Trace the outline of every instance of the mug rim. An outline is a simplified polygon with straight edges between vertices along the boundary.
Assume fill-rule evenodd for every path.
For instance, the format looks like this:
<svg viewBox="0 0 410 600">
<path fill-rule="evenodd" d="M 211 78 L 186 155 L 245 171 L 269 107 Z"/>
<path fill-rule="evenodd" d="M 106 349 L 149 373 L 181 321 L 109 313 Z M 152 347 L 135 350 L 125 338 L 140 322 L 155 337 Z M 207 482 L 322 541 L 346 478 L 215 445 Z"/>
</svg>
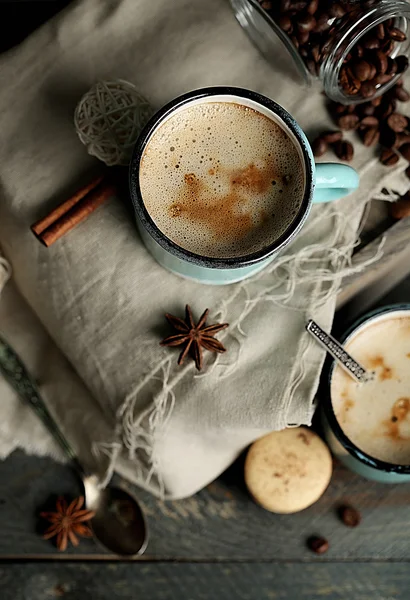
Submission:
<svg viewBox="0 0 410 600">
<path fill-rule="evenodd" d="M 152 116 L 141 132 L 133 150 L 129 168 L 129 187 L 132 204 L 137 216 L 146 230 L 155 241 L 165 250 L 178 258 L 203 267 L 220 269 L 245 267 L 259 262 L 276 253 L 291 242 L 300 230 L 308 216 L 313 197 L 315 176 L 313 155 L 308 140 L 300 127 L 290 114 L 281 106 L 272 100 L 261 94 L 244 88 L 227 86 L 215 86 L 194 90 L 181 95 L 167 103 Z M 282 235 L 276 240 L 258 251 L 241 256 L 224 258 L 203 256 L 192 252 L 183 248 L 168 238 L 155 223 L 147 211 L 142 196 L 139 179 L 141 158 L 151 137 L 165 119 L 177 109 L 197 99 L 207 98 L 224 95 L 251 100 L 274 113 L 290 130 L 299 144 L 305 169 L 305 188 L 303 198 L 297 215 Z"/>
<path fill-rule="evenodd" d="M 326 418 L 329 424 L 331 430 L 343 447 L 355 458 L 360 462 L 379 471 L 398 474 L 410 474 L 410 465 L 401 465 L 378 459 L 361 450 L 357 445 L 352 442 L 344 432 L 336 418 L 332 403 L 331 392 L 331 385 L 333 373 L 336 366 L 336 360 L 331 360 L 326 378 L 327 392 L 324 396 L 322 406 Z M 397 303 L 378 308 L 365 313 L 352 324 L 341 337 L 340 343 L 345 344 L 354 334 L 360 330 L 365 323 L 370 323 L 382 315 L 392 312 L 406 311 L 410 313 L 410 304 L 406 303 Z"/>
</svg>

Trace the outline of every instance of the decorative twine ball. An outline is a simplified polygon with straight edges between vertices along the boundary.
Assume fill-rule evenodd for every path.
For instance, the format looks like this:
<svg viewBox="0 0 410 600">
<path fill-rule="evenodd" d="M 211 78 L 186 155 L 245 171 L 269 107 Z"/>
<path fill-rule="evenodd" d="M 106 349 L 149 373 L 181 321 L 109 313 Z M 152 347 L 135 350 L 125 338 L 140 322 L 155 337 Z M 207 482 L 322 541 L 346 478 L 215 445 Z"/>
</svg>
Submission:
<svg viewBox="0 0 410 600">
<path fill-rule="evenodd" d="M 148 102 L 137 90 L 133 84 L 123 80 L 98 82 L 83 96 L 76 108 L 74 119 L 76 131 L 82 143 L 86 146 L 88 153 L 98 158 L 108 166 L 129 164 L 133 148 L 141 130 L 152 114 L 152 109 Z"/>
</svg>

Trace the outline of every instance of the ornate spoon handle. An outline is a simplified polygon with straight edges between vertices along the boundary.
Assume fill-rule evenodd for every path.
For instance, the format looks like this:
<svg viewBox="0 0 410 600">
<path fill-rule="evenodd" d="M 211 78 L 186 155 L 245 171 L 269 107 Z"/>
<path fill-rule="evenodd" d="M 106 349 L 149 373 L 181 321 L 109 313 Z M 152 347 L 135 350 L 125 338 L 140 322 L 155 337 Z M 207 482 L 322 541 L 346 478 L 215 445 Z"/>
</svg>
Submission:
<svg viewBox="0 0 410 600">
<path fill-rule="evenodd" d="M 74 451 L 60 430 L 45 404 L 35 383 L 27 371 L 20 358 L 4 339 L 0 336 L 0 370 L 20 397 L 27 402 L 44 424 L 69 459 L 73 462 L 75 467 L 83 474 L 83 469 L 79 464 Z"/>
<path fill-rule="evenodd" d="M 324 347 L 328 352 L 340 365 L 346 371 L 357 381 L 361 383 L 367 381 L 369 378 L 367 371 L 351 356 L 346 351 L 334 338 L 323 330 L 313 320 L 309 320 L 306 326 L 307 331 L 316 339 L 318 343 Z"/>
</svg>

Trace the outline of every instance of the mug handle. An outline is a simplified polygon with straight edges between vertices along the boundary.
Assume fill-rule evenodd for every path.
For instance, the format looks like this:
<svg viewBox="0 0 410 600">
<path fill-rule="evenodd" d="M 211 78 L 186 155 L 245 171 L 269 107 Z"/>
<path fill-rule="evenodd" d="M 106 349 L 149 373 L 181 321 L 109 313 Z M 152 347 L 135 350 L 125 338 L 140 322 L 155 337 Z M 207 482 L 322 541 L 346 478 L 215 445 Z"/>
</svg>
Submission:
<svg viewBox="0 0 410 600">
<path fill-rule="evenodd" d="M 341 198 L 349 194 L 358 188 L 359 184 L 359 174 L 351 167 L 346 165 L 335 163 L 320 163 L 316 165 L 316 182 L 313 197 L 313 203 L 320 203 L 327 202 Z"/>
</svg>

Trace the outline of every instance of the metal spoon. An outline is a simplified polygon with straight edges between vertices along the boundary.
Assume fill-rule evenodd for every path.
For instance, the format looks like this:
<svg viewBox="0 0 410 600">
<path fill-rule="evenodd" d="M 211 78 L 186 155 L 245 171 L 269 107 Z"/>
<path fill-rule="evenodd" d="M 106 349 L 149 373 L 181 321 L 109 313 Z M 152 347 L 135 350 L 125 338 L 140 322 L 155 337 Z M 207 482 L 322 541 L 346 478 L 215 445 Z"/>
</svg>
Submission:
<svg viewBox="0 0 410 600">
<path fill-rule="evenodd" d="M 0 336 L 0 370 L 15 390 L 31 407 L 39 417 L 62 449 L 65 454 L 79 474 L 83 482 L 85 491 L 85 500 L 87 508 L 95 511 L 95 515 L 91 522 L 92 529 L 97 539 L 110 551 L 120 555 L 134 555 L 141 554 L 145 551 L 148 541 L 148 533 L 146 521 L 140 505 L 134 497 L 122 488 L 110 486 L 104 489 L 99 489 L 97 476 L 85 472 L 70 445 L 59 429 L 42 398 L 36 384 L 27 371 L 21 360 L 12 348 Z"/>
<path fill-rule="evenodd" d="M 371 378 L 370 374 L 346 351 L 342 345 L 338 342 L 329 334 L 322 330 L 318 324 L 314 320 L 309 320 L 306 326 L 306 330 L 312 335 L 321 346 L 325 348 L 328 352 L 348 374 L 358 382 L 362 383 L 370 380 Z"/>
</svg>

